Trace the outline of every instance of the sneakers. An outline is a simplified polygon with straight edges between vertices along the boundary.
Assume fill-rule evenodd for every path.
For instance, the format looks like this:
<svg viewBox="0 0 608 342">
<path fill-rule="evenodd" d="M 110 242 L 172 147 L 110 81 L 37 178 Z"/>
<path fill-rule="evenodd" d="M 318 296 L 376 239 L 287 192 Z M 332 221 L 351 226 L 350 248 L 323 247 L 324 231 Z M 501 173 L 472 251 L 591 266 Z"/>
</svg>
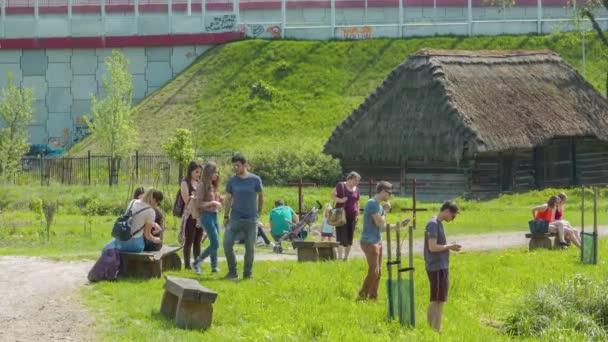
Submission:
<svg viewBox="0 0 608 342">
<path fill-rule="evenodd" d="M 243 275 L 243 279 L 246 280 L 253 280 L 253 276 L 251 274 L 249 275 Z"/>
<path fill-rule="evenodd" d="M 226 280 L 231 280 L 235 281 L 239 279 L 237 274 L 233 273 L 229 273 L 225 275 L 223 279 Z"/>
<path fill-rule="evenodd" d="M 559 245 L 560 249 L 567 249 L 569 246 L 569 244 L 565 242 L 560 242 Z"/>
<path fill-rule="evenodd" d="M 201 267 L 199 262 L 197 261 L 199 260 L 195 260 L 193 264 L 192 263 L 192 267 L 195 273 L 200 274 L 201 272 Z"/>
<path fill-rule="evenodd" d="M 220 271 L 221 270 L 217 267 L 212 267 L 212 273 L 219 273 Z"/>
</svg>

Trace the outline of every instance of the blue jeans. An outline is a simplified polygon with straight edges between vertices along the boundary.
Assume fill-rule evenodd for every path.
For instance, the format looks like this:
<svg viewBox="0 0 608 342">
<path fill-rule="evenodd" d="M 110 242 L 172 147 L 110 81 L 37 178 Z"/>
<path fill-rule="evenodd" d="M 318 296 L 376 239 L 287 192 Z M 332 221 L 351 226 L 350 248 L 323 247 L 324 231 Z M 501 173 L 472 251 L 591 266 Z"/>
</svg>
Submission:
<svg viewBox="0 0 608 342">
<path fill-rule="evenodd" d="M 201 216 L 200 220 L 207 234 L 210 244 L 195 261 L 201 263 L 206 257 L 210 257 L 212 269 L 217 267 L 218 257 L 217 253 L 219 248 L 219 226 L 218 222 L 217 213 L 213 212 L 204 212 Z"/>
<path fill-rule="evenodd" d="M 235 275 L 237 274 L 237 270 L 236 257 L 233 248 L 234 243 L 239 240 L 244 239 L 245 243 L 244 269 L 243 276 L 249 278 L 252 274 L 252 269 L 254 258 L 254 250 L 257 237 L 257 219 L 231 219 L 229 223 L 229 227 L 226 228 L 223 243 L 224 251 L 228 265 L 229 273 Z"/>
<path fill-rule="evenodd" d="M 140 236 L 129 239 L 131 240 L 123 241 L 113 239 L 106 245 L 102 249 L 103 251 L 114 248 L 118 249 L 119 251 L 126 252 L 138 253 L 144 251 L 145 244 L 143 235 Z"/>
</svg>

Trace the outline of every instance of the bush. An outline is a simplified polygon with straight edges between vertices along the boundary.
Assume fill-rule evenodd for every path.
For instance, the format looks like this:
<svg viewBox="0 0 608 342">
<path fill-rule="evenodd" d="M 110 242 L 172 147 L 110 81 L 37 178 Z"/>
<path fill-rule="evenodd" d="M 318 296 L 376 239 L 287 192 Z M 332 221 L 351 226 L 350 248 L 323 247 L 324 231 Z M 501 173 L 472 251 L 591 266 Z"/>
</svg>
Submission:
<svg viewBox="0 0 608 342">
<path fill-rule="evenodd" d="M 284 185 L 302 179 L 309 182 L 314 182 L 320 185 L 334 185 L 341 177 L 341 169 L 338 161 L 328 156 L 313 150 L 300 150 L 285 148 L 287 149 L 276 149 L 265 151 L 261 151 L 251 156 L 249 162 L 254 173 L 261 177 L 265 184 L 270 185 Z"/>
<path fill-rule="evenodd" d="M 273 87 L 267 83 L 261 80 L 254 82 L 250 87 L 250 99 L 256 98 L 256 97 L 266 101 L 272 101 L 275 96 L 277 95 L 278 91 Z"/>
<path fill-rule="evenodd" d="M 524 297 L 513 312 L 506 318 L 502 329 L 503 333 L 516 337 L 528 337 L 543 338 L 558 335 L 562 336 L 562 332 L 568 332 L 582 334 L 590 340 L 606 340 L 608 336 L 608 280 L 598 281 L 582 274 L 577 274 L 570 280 L 562 284 L 551 283 Z"/>
</svg>

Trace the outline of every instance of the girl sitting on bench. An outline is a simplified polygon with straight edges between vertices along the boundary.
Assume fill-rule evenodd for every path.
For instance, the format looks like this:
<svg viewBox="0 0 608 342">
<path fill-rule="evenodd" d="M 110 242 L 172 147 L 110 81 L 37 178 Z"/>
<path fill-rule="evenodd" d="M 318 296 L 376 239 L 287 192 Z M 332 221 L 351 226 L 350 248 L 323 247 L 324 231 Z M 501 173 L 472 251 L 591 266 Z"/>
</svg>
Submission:
<svg viewBox="0 0 608 342">
<path fill-rule="evenodd" d="M 555 223 L 555 216 L 558 204 L 560 200 L 558 196 L 553 196 L 549 198 L 546 204 L 545 204 L 532 208 L 532 214 L 535 220 L 544 220 L 549 223 L 548 228 L 549 233 L 557 233 L 557 237 L 559 241 L 560 247 L 567 248 L 568 244 L 566 242 L 564 238 L 564 229 L 563 225 Z"/>
</svg>

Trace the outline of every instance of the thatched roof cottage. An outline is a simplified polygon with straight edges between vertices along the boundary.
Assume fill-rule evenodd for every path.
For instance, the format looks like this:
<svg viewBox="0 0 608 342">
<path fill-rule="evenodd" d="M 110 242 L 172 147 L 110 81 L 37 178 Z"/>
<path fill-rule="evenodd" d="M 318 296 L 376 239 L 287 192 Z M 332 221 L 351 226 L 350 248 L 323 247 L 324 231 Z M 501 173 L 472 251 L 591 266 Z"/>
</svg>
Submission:
<svg viewBox="0 0 608 342">
<path fill-rule="evenodd" d="M 402 193 L 409 190 L 403 185 L 415 177 L 421 184 L 417 192 L 427 199 L 439 200 L 462 195 L 479 198 L 491 197 L 503 192 L 525 191 L 530 189 L 585 184 L 608 184 L 608 102 L 573 68 L 565 63 L 556 53 L 548 51 L 466 51 L 420 50 L 392 71 L 380 86 L 345 120 L 337 127 L 325 145 L 324 152 L 340 159 L 345 170 L 357 170 L 364 178 L 385 179 L 402 185 Z"/>
</svg>

